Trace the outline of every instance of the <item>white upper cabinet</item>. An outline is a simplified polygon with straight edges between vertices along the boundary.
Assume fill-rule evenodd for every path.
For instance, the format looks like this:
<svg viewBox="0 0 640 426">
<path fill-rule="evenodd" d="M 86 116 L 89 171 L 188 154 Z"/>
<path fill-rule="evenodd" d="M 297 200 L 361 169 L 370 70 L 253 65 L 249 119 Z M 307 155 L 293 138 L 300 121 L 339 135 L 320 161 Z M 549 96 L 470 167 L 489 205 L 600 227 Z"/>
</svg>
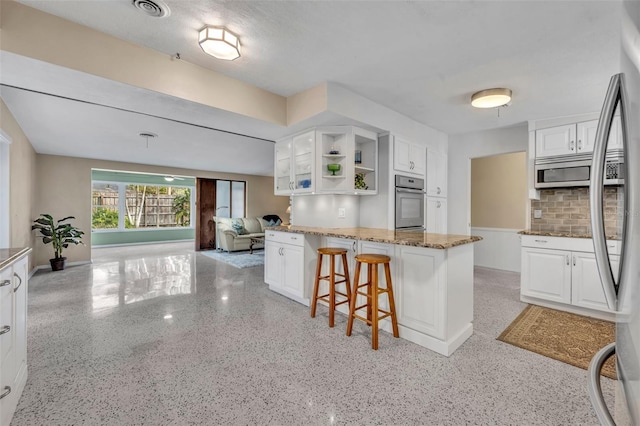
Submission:
<svg viewBox="0 0 640 426">
<path fill-rule="evenodd" d="M 536 158 L 576 154 L 589 153 L 593 152 L 598 124 L 598 120 L 591 120 L 582 122 L 536 130 Z M 612 123 L 607 149 L 622 149 L 622 137 L 620 117 L 616 115 Z"/>
<path fill-rule="evenodd" d="M 448 158 L 447 154 L 429 148 L 427 151 L 426 190 L 427 196 L 443 197 L 447 197 L 447 166 Z"/>
<path fill-rule="evenodd" d="M 563 155 L 575 153 L 576 145 L 576 124 L 570 124 L 572 125 L 567 125 L 538 130 L 536 132 L 536 157 L 545 157 Z"/>
<path fill-rule="evenodd" d="M 287 195 L 299 193 L 356 194 L 376 194 L 378 186 L 378 139 L 376 133 L 350 126 L 335 126 L 333 127 L 319 127 L 277 142 L 275 148 L 275 163 L 274 182 L 276 195 Z"/>
<path fill-rule="evenodd" d="M 422 145 L 411 142 L 394 135 L 394 147 L 393 151 L 394 155 L 393 160 L 395 170 L 398 171 L 420 175 L 424 175 L 425 171 L 426 153 L 426 147 Z"/>
<path fill-rule="evenodd" d="M 281 140 L 276 143 L 275 150 L 274 191 L 276 195 L 287 195 L 295 193 L 310 193 L 314 191 L 315 187 L 315 131 L 308 131 L 292 137 Z"/>
</svg>

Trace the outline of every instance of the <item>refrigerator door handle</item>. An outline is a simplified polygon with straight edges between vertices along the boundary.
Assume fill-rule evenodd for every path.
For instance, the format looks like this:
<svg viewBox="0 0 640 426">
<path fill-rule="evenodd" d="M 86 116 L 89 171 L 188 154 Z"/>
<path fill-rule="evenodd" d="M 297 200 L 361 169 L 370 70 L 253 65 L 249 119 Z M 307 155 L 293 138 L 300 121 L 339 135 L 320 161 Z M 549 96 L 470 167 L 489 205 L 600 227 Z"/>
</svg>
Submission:
<svg viewBox="0 0 640 426">
<path fill-rule="evenodd" d="M 591 169 L 590 196 L 591 223 L 595 257 L 607 304 L 610 310 L 617 310 L 617 299 L 615 282 L 608 254 L 604 226 L 603 199 L 604 163 L 605 165 L 607 143 L 616 107 L 619 101 L 622 121 L 623 143 L 626 143 L 626 113 L 623 74 L 616 74 L 611 79 L 599 120 L 594 144 L 593 161 Z M 623 232 L 623 244 L 626 227 L 626 215 L 624 215 Z M 619 258 L 623 259 L 623 252 Z"/>
<path fill-rule="evenodd" d="M 611 356 L 615 354 L 615 342 L 600 349 L 593 358 L 588 368 L 588 390 L 590 399 L 595 411 L 601 425 L 606 426 L 616 426 L 616 424 L 610 413 L 603 396 L 601 386 L 601 370 L 604 364 Z"/>
</svg>

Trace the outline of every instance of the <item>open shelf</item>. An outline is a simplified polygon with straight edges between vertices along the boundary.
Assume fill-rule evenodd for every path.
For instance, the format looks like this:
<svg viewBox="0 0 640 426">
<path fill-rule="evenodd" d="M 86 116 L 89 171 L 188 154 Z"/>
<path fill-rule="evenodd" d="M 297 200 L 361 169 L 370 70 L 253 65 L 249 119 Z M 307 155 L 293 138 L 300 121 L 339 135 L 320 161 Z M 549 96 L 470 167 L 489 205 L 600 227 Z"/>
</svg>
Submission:
<svg viewBox="0 0 640 426">
<path fill-rule="evenodd" d="M 359 172 L 365 173 L 374 172 L 375 170 L 375 169 L 367 167 L 356 165 L 355 164 L 355 169 L 356 173 Z"/>
</svg>

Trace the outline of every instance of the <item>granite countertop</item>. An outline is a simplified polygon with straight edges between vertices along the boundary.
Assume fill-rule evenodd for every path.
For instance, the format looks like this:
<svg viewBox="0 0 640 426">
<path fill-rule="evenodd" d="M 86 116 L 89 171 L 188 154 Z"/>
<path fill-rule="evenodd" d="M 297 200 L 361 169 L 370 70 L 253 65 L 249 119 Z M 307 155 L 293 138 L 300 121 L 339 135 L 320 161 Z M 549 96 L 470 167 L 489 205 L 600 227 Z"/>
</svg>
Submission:
<svg viewBox="0 0 640 426">
<path fill-rule="evenodd" d="M 409 231 L 401 231 L 373 228 L 325 228 L 298 226 L 280 226 L 278 227 L 269 227 L 265 229 L 276 231 L 335 237 L 401 245 L 440 249 L 446 249 L 465 244 L 476 242 L 483 239 L 477 236 L 458 235 L 450 234 L 439 234 Z"/>
<path fill-rule="evenodd" d="M 0 269 L 3 269 L 14 261 L 20 258 L 31 251 L 31 248 L 27 247 L 25 248 L 4 248 L 0 249 Z"/>
<path fill-rule="evenodd" d="M 566 232 L 560 232 L 540 231 L 526 230 L 522 230 L 517 233 L 522 235 L 541 236 L 557 237 L 576 238 L 585 238 L 592 239 L 592 234 L 586 234 Z M 616 235 L 607 235 L 605 239 L 616 240 L 622 239 Z"/>
</svg>

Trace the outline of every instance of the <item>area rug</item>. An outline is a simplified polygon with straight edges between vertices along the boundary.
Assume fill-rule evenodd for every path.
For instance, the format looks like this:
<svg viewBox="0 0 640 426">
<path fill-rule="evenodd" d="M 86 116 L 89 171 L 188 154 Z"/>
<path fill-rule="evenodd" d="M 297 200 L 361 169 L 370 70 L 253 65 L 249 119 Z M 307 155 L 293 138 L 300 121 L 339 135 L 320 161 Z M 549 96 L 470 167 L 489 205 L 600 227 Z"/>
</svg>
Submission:
<svg viewBox="0 0 640 426">
<path fill-rule="evenodd" d="M 254 251 L 253 255 L 248 252 L 219 252 L 212 250 L 208 251 L 201 251 L 202 254 L 213 259 L 229 264 L 237 268 L 244 268 L 264 265 L 264 251 Z"/>
<path fill-rule="evenodd" d="M 591 360 L 597 351 L 615 340 L 615 328 L 614 323 L 533 305 L 529 305 L 503 332 L 498 338 L 499 340 L 530 351 L 555 359 L 580 368 L 587 369 Z M 616 380 L 615 355 L 603 365 L 602 375 Z"/>
</svg>

